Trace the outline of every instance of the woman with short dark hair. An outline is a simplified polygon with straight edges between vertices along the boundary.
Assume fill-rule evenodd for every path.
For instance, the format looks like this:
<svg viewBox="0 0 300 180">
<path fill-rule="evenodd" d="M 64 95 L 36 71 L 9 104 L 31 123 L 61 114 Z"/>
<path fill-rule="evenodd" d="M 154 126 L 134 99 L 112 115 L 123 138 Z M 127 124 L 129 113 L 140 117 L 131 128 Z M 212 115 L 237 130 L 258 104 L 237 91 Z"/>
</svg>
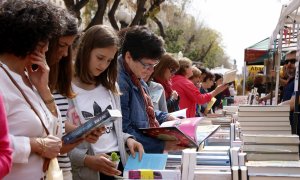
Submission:
<svg viewBox="0 0 300 180">
<path fill-rule="evenodd" d="M 3 96 L 8 122 L 11 144 L 13 151 L 13 166 L 11 171 L 5 179 L 39 179 L 44 178 L 43 165 L 44 160 L 55 158 L 58 154 L 62 145 L 60 138 L 56 137 L 61 126 L 59 118 L 57 116 L 57 106 L 53 106 L 54 99 L 48 86 L 49 70 L 45 57 L 45 53 L 48 49 L 48 43 L 49 39 L 60 32 L 62 27 L 59 15 L 57 14 L 56 7 L 39 0 L 9 0 L 1 4 L 0 17 L 0 37 L 1 41 L 0 46 L 0 84 L 5 84 L 5 86 L 0 86 L 0 91 Z M 47 167 L 45 162 L 44 167 Z"/>
</svg>

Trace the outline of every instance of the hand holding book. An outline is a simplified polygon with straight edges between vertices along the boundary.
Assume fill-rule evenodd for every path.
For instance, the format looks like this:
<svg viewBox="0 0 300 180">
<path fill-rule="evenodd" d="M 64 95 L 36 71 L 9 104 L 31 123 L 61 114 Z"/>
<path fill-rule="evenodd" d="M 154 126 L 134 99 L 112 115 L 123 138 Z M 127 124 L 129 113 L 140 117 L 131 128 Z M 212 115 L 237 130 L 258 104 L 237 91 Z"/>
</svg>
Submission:
<svg viewBox="0 0 300 180">
<path fill-rule="evenodd" d="M 100 136 L 104 134 L 106 130 L 106 127 L 105 126 L 101 126 L 91 131 L 90 133 L 86 135 L 85 140 L 88 142 L 93 144 L 97 142 Z"/>
</svg>

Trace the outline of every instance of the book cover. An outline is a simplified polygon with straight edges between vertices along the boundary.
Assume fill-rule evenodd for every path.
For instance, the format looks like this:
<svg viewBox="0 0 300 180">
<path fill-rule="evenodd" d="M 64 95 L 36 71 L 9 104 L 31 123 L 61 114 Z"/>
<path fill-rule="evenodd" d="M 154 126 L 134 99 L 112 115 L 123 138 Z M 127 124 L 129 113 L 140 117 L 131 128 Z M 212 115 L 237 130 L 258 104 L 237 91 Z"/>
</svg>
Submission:
<svg viewBox="0 0 300 180">
<path fill-rule="evenodd" d="M 90 132 L 96 128 L 110 123 L 117 119 L 118 118 L 122 117 L 121 112 L 118 110 L 113 110 L 107 109 L 98 115 L 89 119 L 89 120 L 72 131 L 63 136 L 62 139 L 65 144 L 70 144 L 76 142 L 79 138 L 83 138 L 85 136 Z"/>
<path fill-rule="evenodd" d="M 207 112 L 209 112 L 216 101 L 217 100 L 214 96 L 211 100 L 212 101 L 209 101 L 205 109 L 205 112 L 209 113 Z"/>
<path fill-rule="evenodd" d="M 299 136 L 297 135 L 263 135 L 255 134 L 249 135 L 251 134 L 246 134 L 242 136 L 242 141 L 243 139 L 244 144 L 284 144 L 286 145 L 291 144 L 299 144 Z"/>
<path fill-rule="evenodd" d="M 249 180 L 299 180 L 300 178 L 300 176 L 298 175 L 293 176 L 289 175 L 283 176 L 273 175 L 267 174 L 269 175 L 259 175 L 249 176 Z"/>
<path fill-rule="evenodd" d="M 243 131 L 244 130 L 249 131 L 253 130 L 254 131 L 258 130 L 259 132 L 259 130 L 264 131 L 269 131 L 267 130 L 273 131 L 277 131 L 275 130 L 282 131 L 291 131 L 291 127 L 290 125 L 286 126 L 274 126 L 270 125 L 268 126 L 241 126 L 241 130 Z"/>
<path fill-rule="evenodd" d="M 226 72 L 225 72 L 223 76 L 223 84 L 227 84 L 232 82 L 235 81 L 236 75 L 237 70 L 231 70 Z"/>
<path fill-rule="evenodd" d="M 167 154 L 152 154 L 144 153 L 142 157 L 141 161 L 139 161 L 139 153 L 137 152 L 136 151 L 135 158 L 131 155 L 129 156 L 125 166 L 124 169 L 124 171 L 136 170 L 141 169 L 162 170 L 166 169 L 165 168 L 168 156 Z"/>
<path fill-rule="evenodd" d="M 290 122 L 288 121 L 239 121 L 239 122 L 242 127 L 245 126 L 261 126 L 259 127 L 264 126 L 279 126 L 277 127 L 286 126 L 284 127 L 290 126 Z"/>
<path fill-rule="evenodd" d="M 299 154 L 297 153 L 247 153 L 246 157 L 248 161 L 299 161 Z"/>
<path fill-rule="evenodd" d="M 239 111 L 272 111 L 270 112 L 279 111 L 288 111 L 288 112 L 290 111 L 290 107 L 289 106 L 285 106 L 271 105 L 259 106 L 261 105 L 240 105 L 239 107 Z"/>
<path fill-rule="evenodd" d="M 299 152 L 298 148 L 299 149 L 298 145 L 243 145 L 242 148 L 244 152 L 257 152 L 274 153 L 297 153 Z"/>
<path fill-rule="evenodd" d="M 124 173 L 123 177 L 127 179 L 157 179 L 174 180 L 180 180 L 181 178 L 181 174 L 180 170 L 159 170 L 145 169 L 142 169 L 138 170 L 134 170 L 124 171 Z"/>
<path fill-rule="evenodd" d="M 291 134 L 291 130 L 279 130 L 281 131 L 277 130 L 245 130 L 241 131 L 242 135 L 247 134 L 265 134 L 272 135 L 270 134 L 275 135 L 286 135 L 290 134 L 289 135 Z"/>
<path fill-rule="evenodd" d="M 256 174 L 257 175 L 269 174 L 271 177 L 271 173 L 273 176 L 288 175 L 296 175 L 300 176 L 300 161 L 247 161 L 246 164 L 248 171 L 249 176 L 252 175 Z"/>
<path fill-rule="evenodd" d="M 174 141 L 180 146 L 191 148 L 195 148 L 199 146 L 197 142 L 196 130 L 200 122 L 203 118 L 199 117 L 194 117 L 196 118 L 179 119 L 179 120 L 168 121 L 161 124 L 161 127 L 153 128 L 140 128 L 140 129 L 143 133 L 147 135 L 161 140 L 168 141 Z"/>
<path fill-rule="evenodd" d="M 238 119 L 239 122 L 245 121 L 250 122 L 258 122 L 262 121 L 275 122 L 273 121 L 280 122 L 289 122 L 289 115 L 287 115 L 283 117 L 277 116 L 279 117 L 273 116 L 262 116 L 253 118 L 253 116 L 239 116 Z"/>
<path fill-rule="evenodd" d="M 270 111 L 272 112 L 264 111 L 239 111 L 238 114 L 239 117 L 243 116 L 254 117 L 267 117 L 265 116 L 272 117 L 289 117 L 289 111 Z"/>
</svg>

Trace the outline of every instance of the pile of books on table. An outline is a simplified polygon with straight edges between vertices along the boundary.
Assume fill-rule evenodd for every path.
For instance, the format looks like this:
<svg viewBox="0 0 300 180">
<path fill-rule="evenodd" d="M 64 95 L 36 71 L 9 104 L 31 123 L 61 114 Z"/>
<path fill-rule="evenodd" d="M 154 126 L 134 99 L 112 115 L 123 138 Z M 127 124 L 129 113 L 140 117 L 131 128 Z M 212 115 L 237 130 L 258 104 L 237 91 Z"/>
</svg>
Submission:
<svg viewBox="0 0 300 180">
<path fill-rule="evenodd" d="M 289 115 L 290 107 L 288 106 L 270 106 L 272 105 L 264 106 L 260 106 L 242 105 L 244 106 L 239 106 L 238 117 L 238 121 L 240 124 L 240 129 L 242 134 L 291 134 L 291 128 L 289 120 Z"/>
<path fill-rule="evenodd" d="M 254 135 L 248 134 L 244 134 L 242 137 L 243 142 L 242 149 L 246 154 L 246 160 L 247 158 L 246 167 L 248 172 L 249 180 L 285 180 L 300 179 L 300 172 L 299 149 L 299 135 L 266 135 L 260 134 Z"/>
<path fill-rule="evenodd" d="M 230 147 L 228 146 L 204 146 L 204 148 L 198 152 L 196 154 L 196 166 L 194 170 L 194 179 L 209 180 L 213 179 L 224 180 L 231 180 L 231 168 L 230 164 L 229 151 Z"/>
</svg>

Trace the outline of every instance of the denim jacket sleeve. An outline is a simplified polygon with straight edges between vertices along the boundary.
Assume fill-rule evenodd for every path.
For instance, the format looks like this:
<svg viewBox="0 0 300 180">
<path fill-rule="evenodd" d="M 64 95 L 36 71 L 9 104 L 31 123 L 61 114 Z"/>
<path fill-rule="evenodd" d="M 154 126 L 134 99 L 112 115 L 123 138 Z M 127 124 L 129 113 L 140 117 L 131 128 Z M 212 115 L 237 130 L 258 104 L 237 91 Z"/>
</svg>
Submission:
<svg viewBox="0 0 300 180">
<path fill-rule="evenodd" d="M 137 102 L 137 100 L 132 98 L 132 94 L 130 93 L 135 93 L 133 88 L 126 81 L 126 79 L 119 77 L 119 83 L 121 94 L 122 92 L 121 99 L 122 118 L 123 120 L 123 131 L 132 135 L 136 138 L 136 140 L 142 144 L 144 148 L 146 153 L 162 153 L 164 149 L 164 142 L 144 135 L 139 129 L 140 128 L 146 128 L 146 126 L 142 121 L 141 123 L 139 118 L 142 118 L 131 111 L 134 108 L 141 108 L 137 106 L 139 106 L 139 102 Z M 139 119 L 134 119 L 134 118 L 138 118 Z"/>
<path fill-rule="evenodd" d="M 156 110 L 155 113 L 156 119 L 158 120 L 159 124 L 161 124 L 167 120 L 168 116 L 169 116 L 167 112 L 163 112 L 163 111 Z"/>
</svg>

